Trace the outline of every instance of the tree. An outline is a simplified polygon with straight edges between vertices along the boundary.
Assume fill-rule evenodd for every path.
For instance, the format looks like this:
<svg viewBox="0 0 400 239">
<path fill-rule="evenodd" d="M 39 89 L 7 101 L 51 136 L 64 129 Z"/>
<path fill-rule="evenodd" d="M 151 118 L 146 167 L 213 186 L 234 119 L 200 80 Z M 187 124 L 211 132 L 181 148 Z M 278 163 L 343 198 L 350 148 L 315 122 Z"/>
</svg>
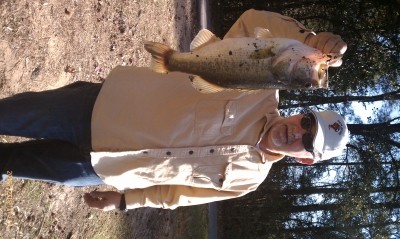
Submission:
<svg viewBox="0 0 400 239">
<path fill-rule="evenodd" d="M 228 238 L 261 238 L 266 235 L 270 238 L 390 238 L 400 233 L 399 187 L 400 183 L 399 171 L 400 159 L 399 105 L 400 85 L 399 81 L 400 39 L 400 3 L 396 0 L 375 1 L 371 0 L 346 1 L 342 0 L 297 0 L 281 1 L 275 0 L 263 1 L 235 0 L 225 1 L 221 0 L 214 3 L 219 14 L 219 35 L 223 35 L 244 10 L 252 8 L 274 11 L 293 17 L 315 31 L 331 31 L 342 36 L 348 45 L 343 64 L 340 68 L 330 68 L 330 86 L 328 90 L 305 91 L 280 91 L 281 102 L 279 106 L 283 115 L 299 112 L 304 107 L 312 107 L 316 109 L 334 109 L 353 122 L 348 125 L 351 136 L 351 140 L 344 156 L 331 161 L 306 167 L 287 159 L 274 165 L 268 178 L 257 191 L 241 199 L 223 202 L 221 213 L 229 213 L 229 217 L 224 217 L 224 225 L 239 225 L 245 221 L 246 227 L 235 226 L 224 231 Z M 374 115 L 365 123 L 352 107 L 352 102 L 359 102 L 366 106 L 370 103 L 379 103 L 383 106 L 373 108 Z M 226 220 L 234 216 L 236 224 L 231 224 Z"/>
</svg>

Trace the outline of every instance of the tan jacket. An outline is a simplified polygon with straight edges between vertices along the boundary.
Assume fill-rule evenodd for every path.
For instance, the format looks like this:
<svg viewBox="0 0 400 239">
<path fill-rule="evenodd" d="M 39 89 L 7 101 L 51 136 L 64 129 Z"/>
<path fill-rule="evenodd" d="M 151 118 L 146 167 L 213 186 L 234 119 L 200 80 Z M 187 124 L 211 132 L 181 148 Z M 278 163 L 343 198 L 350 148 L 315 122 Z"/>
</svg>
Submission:
<svg viewBox="0 0 400 239">
<path fill-rule="evenodd" d="M 242 196 L 256 189 L 265 179 L 273 162 L 283 157 L 274 157 L 265 154 L 255 147 L 263 133 L 280 118 L 277 110 L 278 98 L 278 90 L 265 90 L 252 95 L 233 91 L 210 94 L 199 93 L 191 85 L 187 75 L 182 73 L 156 74 L 146 68 L 126 67 L 116 67 L 110 74 L 100 92 L 93 111 L 92 122 L 92 164 L 97 174 L 108 184 L 125 191 L 127 208 L 148 207 L 175 208 L 179 206 L 195 205 Z M 234 25 L 227 35 L 232 37 L 236 33 L 250 34 L 248 29 L 256 27 L 253 23 L 264 19 L 259 26 L 269 28 L 274 35 L 283 34 L 303 41 L 308 33 L 301 33 L 302 26 L 293 20 L 274 13 L 250 10 L 245 13 Z"/>
</svg>

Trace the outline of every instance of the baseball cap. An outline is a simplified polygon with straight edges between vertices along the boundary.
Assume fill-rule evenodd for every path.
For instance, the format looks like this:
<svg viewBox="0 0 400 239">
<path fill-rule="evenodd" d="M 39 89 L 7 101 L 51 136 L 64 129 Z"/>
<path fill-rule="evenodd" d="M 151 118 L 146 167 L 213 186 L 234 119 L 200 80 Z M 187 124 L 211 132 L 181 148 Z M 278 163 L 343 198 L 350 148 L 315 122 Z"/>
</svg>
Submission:
<svg viewBox="0 0 400 239">
<path fill-rule="evenodd" d="M 328 111 L 317 112 L 307 108 L 307 112 L 312 114 L 315 117 L 317 126 L 316 129 L 316 134 L 313 141 L 314 151 L 315 156 L 314 160 L 318 161 L 325 160 L 341 155 L 346 145 L 349 140 L 349 132 L 346 124 L 343 117 L 337 113 L 333 111 L 327 110 Z"/>
</svg>

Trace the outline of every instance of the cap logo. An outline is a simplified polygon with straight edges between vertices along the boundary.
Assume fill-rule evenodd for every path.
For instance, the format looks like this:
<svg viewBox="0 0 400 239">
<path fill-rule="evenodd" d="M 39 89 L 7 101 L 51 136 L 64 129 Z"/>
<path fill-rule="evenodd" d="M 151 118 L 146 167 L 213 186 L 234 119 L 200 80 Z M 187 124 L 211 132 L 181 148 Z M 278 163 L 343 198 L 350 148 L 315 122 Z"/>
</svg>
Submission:
<svg viewBox="0 0 400 239">
<path fill-rule="evenodd" d="M 343 127 L 342 123 L 338 120 L 338 121 L 332 124 L 330 124 L 328 128 L 331 129 L 332 129 L 340 135 L 341 135 L 343 131 Z"/>
</svg>

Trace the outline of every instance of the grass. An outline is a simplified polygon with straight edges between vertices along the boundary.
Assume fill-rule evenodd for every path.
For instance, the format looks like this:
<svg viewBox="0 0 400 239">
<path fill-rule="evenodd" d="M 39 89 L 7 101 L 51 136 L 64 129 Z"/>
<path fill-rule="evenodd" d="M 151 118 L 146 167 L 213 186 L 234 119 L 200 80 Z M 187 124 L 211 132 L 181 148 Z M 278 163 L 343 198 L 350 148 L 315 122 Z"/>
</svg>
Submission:
<svg viewBox="0 0 400 239">
<path fill-rule="evenodd" d="M 207 205 L 200 205 L 202 206 L 197 206 L 189 207 L 188 211 L 192 217 L 189 223 L 189 228 L 188 232 L 190 233 L 191 237 L 188 238 L 205 239 L 209 238 L 208 237 L 208 209 Z"/>
</svg>

